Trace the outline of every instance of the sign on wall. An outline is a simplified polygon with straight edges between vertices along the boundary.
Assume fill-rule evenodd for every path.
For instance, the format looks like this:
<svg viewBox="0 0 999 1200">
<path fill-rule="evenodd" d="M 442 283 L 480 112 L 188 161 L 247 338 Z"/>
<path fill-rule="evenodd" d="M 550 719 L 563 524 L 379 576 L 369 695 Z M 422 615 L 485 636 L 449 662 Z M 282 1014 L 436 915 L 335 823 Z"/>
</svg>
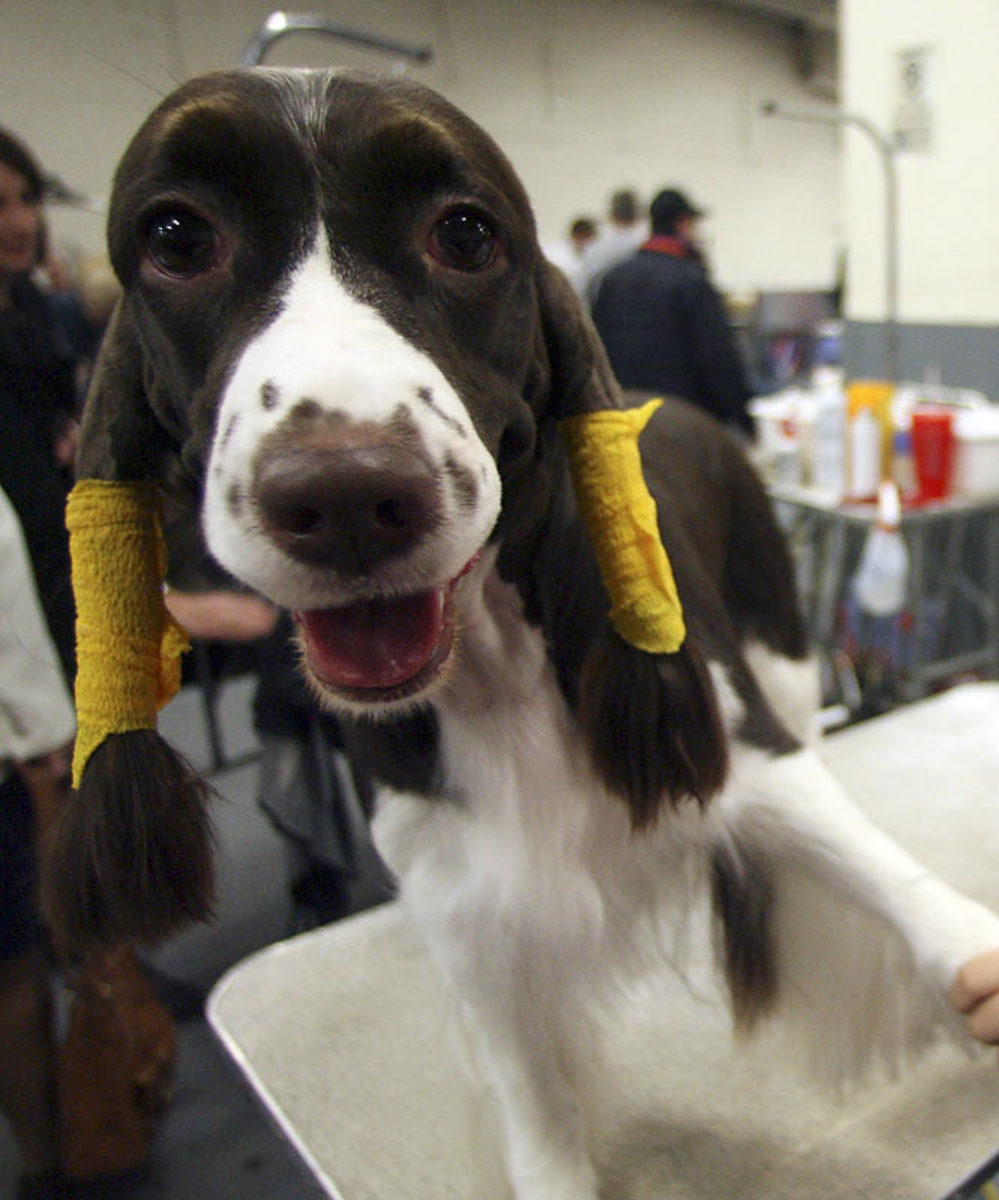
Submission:
<svg viewBox="0 0 999 1200">
<path fill-rule="evenodd" d="M 903 151 L 928 152 L 932 147 L 933 121 L 933 107 L 932 84 L 934 51 L 932 47 L 917 47 L 896 52 L 896 97 L 893 134 L 896 148 Z"/>
</svg>

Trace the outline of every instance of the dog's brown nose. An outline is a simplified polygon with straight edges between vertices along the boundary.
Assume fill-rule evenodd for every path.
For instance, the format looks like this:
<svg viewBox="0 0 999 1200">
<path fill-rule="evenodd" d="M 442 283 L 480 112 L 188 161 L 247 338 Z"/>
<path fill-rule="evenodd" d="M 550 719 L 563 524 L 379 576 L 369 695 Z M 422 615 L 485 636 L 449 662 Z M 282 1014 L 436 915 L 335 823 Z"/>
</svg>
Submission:
<svg viewBox="0 0 999 1200">
<path fill-rule="evenodd" d="M 387 559 L 404 554 L 433 529 L 439 518 L 440 488 L 428 459 L 408 448 L 391 442 L 373 441 L 367 444 L 343 446 L 311 445 L 275 447 L 259 461 L 255 475 L 256 500 L 266 530 L 285 552 L 304 563 L 332 568 L 351 575 L 366 572 Z"/>
</svg>

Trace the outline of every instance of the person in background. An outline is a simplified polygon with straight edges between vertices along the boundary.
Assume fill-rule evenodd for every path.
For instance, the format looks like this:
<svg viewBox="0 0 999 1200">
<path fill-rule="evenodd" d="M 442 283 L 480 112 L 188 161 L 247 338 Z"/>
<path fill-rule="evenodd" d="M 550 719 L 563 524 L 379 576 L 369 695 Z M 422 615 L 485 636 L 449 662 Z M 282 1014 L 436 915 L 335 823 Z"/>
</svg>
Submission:
<svg viewBox="0 0 999 1200">
<path fill-rule="evenodd" d="M 46 236 L 42 206 L 45 184 L 43 172 L 27 148 L 10 133 L 0 129 L 0 352 L 0 387 L 13 395 L 38 444 L 54 454 L 65 439 L 68 427 L 76 423 L 77 411 L 73 358 L 62 346 L 50 299 L 31 277 L 45 258 Z"/>
<path fill-rule="evenodd" d="M 592 309 L 604 277 L 610 269 L 631 256 L 648 237 L 648 223 L 635 192 L 631 189 L 619 189 L 611 195 L 607 223 L 598 237 L 584 252 L 582 293 L 587 304 Z"/>
<path fill-rule="evenodd" d="M 555 265 L 560 268 L 567 277 L 578 295 L 582 296 L 585 282 L 585 252 L 597 237 L 597 226 L 595 221 L 588 217 L 579 216 L 572 221 L 569 228 L 568 237 L 564 240 L 545 247 L 545 256 Z"/>
<path fill-rule="evenodd" d="M 51 984 L 43 930 L 37 907 L 37 850 L 40 833 L 50 824 L 67 789 L 72 739 L 75 733 L 75 719 L 68 689 L 38 601 L 32 569 L 14 508 L 0 489 L 0 1109 L 8 1121 L 18 1147 L 23 1175 L 17 1194 L 18 1200 L 61 1200 L 70 1193 L 59 1163 L 59 1129 Z"/>
<path fill-rule="evenodd" d="M 388 899 L 395 893 L 391 875 L 374 848 L 369 827 L 375 800 L 374 785 L 355 763 L 345 731 L 333 714 L 325 713 L 305 682 L 294 643 L 292 618 L 285 613 L 264 646 L 260 659 L 259 683 L 253 705 L 255 728 L 261 743 L 258 803 L 277 832 L 285 839 L 288 855 L 289 879 L 297 930 L 311 929 Z"/>
<path fill-rule="evenodd" d="M 48 299 L 54 317 L 61 350 L 73 359 L 78 407 L 82 408 L 104 334 L 121 293 L 121 286 L 106 254 L 77 256 L 63 263 L 58 271 L 53 269 L 51 261 L 46 264 L 46 273 L 52 286 Z M 54 281 L 61 276 L 61 286 L 55 286 Z"/>
<path fill-rule="evenodd" d="M 606 348 L 614 372 L 621 386 L 683 398 L 702 407 L 722 422 L 751 437 L 753 426 L 746 406 L 752 393 L 721 297 L 711 283 L 696 239 L 697 222 L 705 215 L 682 191 L 667 188 L 657 195 L 650 206 L 651 236 L 634 255 L 606 273 L 593 310 L 593 320 Z"/>
<path fill-rule="evenodd" d="M 73 360 L 59 351 L 59 339 L 47 298 L 31 277 L 43 254 L 45 237 L 42 209 L 45 178 L 30 152 L 12 135 L 0 129 L 0 484 L 16 511 L 29 550 L 44 611 L 68 680 L 75 672 L 75 611 L 71 592 L 68 538 L 63 521 L 75 455 L 76 397 Z"/>
<path fill-rule="evenodd" d="M 269 603 L 256 595 L 220 587 L 200 592 L 178 590 L 172 587 L 165 590 L 165 604 L 170 613 L 192 638 L 213 641 L 237 643 L 249 643 L 268 637 L 277 623 L 278 613 Z"/>
</svg>

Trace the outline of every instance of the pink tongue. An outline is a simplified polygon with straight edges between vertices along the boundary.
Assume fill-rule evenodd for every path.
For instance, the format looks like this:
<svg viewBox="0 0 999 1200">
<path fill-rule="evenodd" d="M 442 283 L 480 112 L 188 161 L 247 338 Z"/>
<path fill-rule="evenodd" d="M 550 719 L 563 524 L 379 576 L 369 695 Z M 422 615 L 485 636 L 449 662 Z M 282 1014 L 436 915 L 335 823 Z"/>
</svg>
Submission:
<svg viewBox="0 0 999 1200">
<path fill-rule="evenodd" d="M 298 614 L 304 636 L 310 666 L 319 678 L 333 684 L 354 688 L 384 689 L 400 685 L 414 677 L 430 660 L 443 632 L 444 616 L 444 591 L 432 591 L 394 601 L 376 600 L 343 608 L 307 611 Z"/>
</svg>

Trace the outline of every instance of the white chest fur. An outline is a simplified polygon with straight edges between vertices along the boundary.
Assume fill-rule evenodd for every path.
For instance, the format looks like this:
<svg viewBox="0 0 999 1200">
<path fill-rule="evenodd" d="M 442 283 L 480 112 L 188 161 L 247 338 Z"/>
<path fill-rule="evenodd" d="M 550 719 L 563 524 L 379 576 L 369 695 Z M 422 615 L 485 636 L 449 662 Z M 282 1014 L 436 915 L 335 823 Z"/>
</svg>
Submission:
<svg viewBox="0 0 999 1200">
<path fill-rule="evenodd" d="M 388 792 L 380 801 L 374 832 L 380 849 L 401 879 L 403 899 L 414 908 L 425 933 L 437 925 L 447 942 L 464 933 L 502 928 L 504 944 L 532 957 L 558 945 L 561 961 L 603 959 L 605 968 L 609 945 L 624 951 L 633 941 L 638 921 L 661 907 L 664 891 L 686 900 L 691 848 L 704 844 L 705 831 L 694 812 L 668 821 L 653 834 L 635 834 L 624 803 L 609 795 L 591 768 L 577 728 L 557 684 L 540 632 L 525 623 L 516 591 L 501 582 L 489 562 L 484 562 L 466 582 L 459 667 L 436 702 L 447 793 L 444 801 Z"/>
</svg>

